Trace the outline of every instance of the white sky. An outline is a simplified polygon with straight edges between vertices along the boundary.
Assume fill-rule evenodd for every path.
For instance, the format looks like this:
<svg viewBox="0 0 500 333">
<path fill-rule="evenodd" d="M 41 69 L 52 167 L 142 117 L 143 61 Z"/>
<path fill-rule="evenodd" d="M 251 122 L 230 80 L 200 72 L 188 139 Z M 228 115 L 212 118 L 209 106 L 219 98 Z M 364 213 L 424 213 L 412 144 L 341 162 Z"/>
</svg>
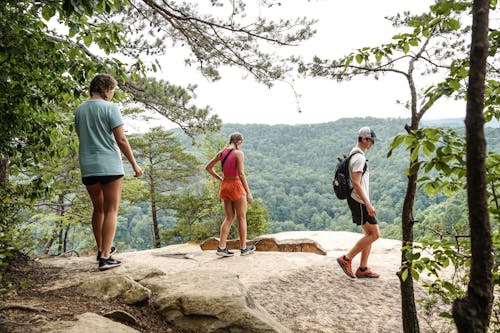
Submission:
<svg viewBox="0 0 500 333">
<path fill-rule="evenodd" d="M 297 93 L 301 95 L 299 102 L 302 113 L 298 112 L 297 103 L 293 91 L 287 83 L 278 82 L 270 89 L 264 85 L 257 83 L 240 69 L 227 68 L 221 69 L 222 79 L 216 82 L 209 82 L 193 68 L 184 67 L 183 50 L 178 50 L 169 57 L 159 59 L 162 66 L 162 73 L 154 75 L 176 85 L 197 84 L 195 104 L 200 107 L 209 106 L 225 123 L 260 124 L 297 124 L 320 123 L 334 121 L 340 118 L 374 116 L 372 117 L 410 117 L 409 111 L 396 103 L 397 99 L 406 101 L 409 97 L 409 90 L 406 82 L 401 75 L 387 75 L 378 80 L 362 77 L 346 82 L 337 83 L 336 81 L 319 78 L 297 79 L 293 82 Z M 356 48 L 368 46 L 377 46 L 391 41 L 391 37 L 401 31 L 393 28 L 390 21 L 384 18 L 408 10 L 414 13 L 420 13 L 427 10 L 434 1 L 428 0 L 387 0 L 381 1 L 365 0 L 353 1 L 317 0 L 294 0 L 282 1 L 282 6 L 271 9 L 257 6 L 258 0 L 248 1 L 249 16 L 264 16 L 285 18 L 306 17 L 320 20 L 314 27 L 317 31 L 316 36 L 291 51 L 311 60 L 314 55 L 335 59 L 349 53 Z M 442 99 L 428 112 L 425 119 L 457 118 L 465 116 L 465 103 Z"/>
</svg>

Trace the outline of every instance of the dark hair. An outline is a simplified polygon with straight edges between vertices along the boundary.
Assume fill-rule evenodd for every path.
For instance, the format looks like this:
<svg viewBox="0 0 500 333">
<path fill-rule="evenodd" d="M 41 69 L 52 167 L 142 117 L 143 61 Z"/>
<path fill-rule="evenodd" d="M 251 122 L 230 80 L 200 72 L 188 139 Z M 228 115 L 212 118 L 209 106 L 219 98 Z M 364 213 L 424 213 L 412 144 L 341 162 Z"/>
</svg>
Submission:
<svg viewBox="0 0 500 333">
<path fill-rule="evenodd" d="M 111 75 L 107 74 L 97 74 L 92 80 L 90 84 L 90 95 L 98 94 L 102 97 L 105 98 L 105 92 L 113 89 L 117 87 L 117 82 Z"/>
<path fill-rule="evenodd" d="M 239 141 L 243 141 L 243 137 L 241 133 L 235 132 L 230 135 L 229 143 L 227 144 L 235 143 L 236 145 Z"/>
</svg>

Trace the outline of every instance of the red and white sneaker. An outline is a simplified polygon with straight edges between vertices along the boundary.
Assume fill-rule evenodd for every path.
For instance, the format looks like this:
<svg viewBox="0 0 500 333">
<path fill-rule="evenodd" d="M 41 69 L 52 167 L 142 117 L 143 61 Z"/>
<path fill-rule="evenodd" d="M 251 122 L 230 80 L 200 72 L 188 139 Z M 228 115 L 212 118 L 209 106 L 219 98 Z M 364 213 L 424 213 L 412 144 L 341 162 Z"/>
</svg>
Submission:
<svg viewBox="0 0 500 333">
<path fill-rule="evenodd" d="M 357 278 L 379 278 L 380 276 L 380 275 L 372 271 L 368 268 L 365 268 L 367 269 L 363 271 L 359 268 L 358 268 L 355 274 Z"/>
<path fill-rule="evenodd" d="M 343 255 L 342 257 L 337 258 L 337 262 L 344 272 L 347 275 L 352 278 L 356 278 L 357 277 L 353 274 L 351 266 L 351 260 L 346 260 Z"/>
</svg>

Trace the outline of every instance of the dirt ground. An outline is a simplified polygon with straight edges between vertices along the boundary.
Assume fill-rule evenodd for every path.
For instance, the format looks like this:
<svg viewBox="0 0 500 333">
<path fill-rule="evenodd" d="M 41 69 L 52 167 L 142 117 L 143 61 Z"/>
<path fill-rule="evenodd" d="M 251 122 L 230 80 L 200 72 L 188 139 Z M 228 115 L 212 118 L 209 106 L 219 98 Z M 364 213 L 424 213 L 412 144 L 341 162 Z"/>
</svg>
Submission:
<svg viewBox="0 0 500 333">
<path fill-rule="evenodd" d="M 123 310 L 135 317 L 138 325 L 123 323 L 141 332 L 162 333 L 187 333 L 170 327 L 149 305 L 139 306 L 126 305 L 113 300 L 103 301 L 80 294 L 72 288 L 48 292 L 40 292 L 40 287 L 50 284 L 57 278 L 60 268 L 47 267 L 20 255 L 16 255 L 16 262 L 12 264 L 4 276 L 0 297 L 0 333 L 15 333 L 40 332 L 45 323 L 60 320 L 69 321 L 74 319 L 74 315 L 78 315 L 87 312 L 92 312 L 102 315 L 113 310 Z"/>
</svg>

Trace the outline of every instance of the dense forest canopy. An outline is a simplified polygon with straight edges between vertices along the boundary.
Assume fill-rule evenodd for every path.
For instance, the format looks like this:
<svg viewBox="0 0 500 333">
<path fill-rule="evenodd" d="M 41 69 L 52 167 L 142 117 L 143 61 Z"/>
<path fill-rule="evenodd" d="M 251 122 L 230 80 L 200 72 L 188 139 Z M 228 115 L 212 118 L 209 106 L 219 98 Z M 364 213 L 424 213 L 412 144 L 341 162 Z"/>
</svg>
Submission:
<svg viewBox="0 0 500 333">
<path fill-rule="evenodd" d="M 246 170 L 250 184 L 255 197 L 260 199 L 270 215 L 270 231 L 275 232 L 293 230 L 343 230 L 360 231 L 353 223 L 345 202 L 335 198 L 331 184 L 333 172 L 337 157 L 347 153 L 355 145 L 357 129 L 367 124 L 374 129 L 380 139 L 367 154 L 370 166 L 371 182 L 371 196 L 377 210 L 383 236 L 400 239 L 400 213 L 406 182 L 405 170 L 407 166 L 404 149 L 397 150 L 390 158 L 385 157 L 394 136 L 404 131 L 405 119 L 357 118 L 354 119 L 342 119 L 330 123 L 307 125 L 293 125 L 227 124 L 223 126 L 219 141 L 213 149 L 222 148 L 229 134 L 236 131 L 243 133 L 245 140 L 243 148 L 246 158 Z M 417 238 L 421 238 L 432 229 L 449 230 L 457 225 L 465 225 L 467 216 L 464 193 L 458 193 L 448 197 L 441 193 L 435 196 L 426 195 L 420 188 L 416 204 L 416 216 L 418 220 L 416 231 Z M 121 219 L 128 221 L 126 229 L 132 225 L 148 224 L 151 218 L 147 211 L 147 204 L 128 207 L 130 213 L 122 215 Z M 173 130 L 177 137 L 191 153 L 199 159 L 202 165 L 210 158 L 202 152 L 203 143 L 198 146 L 191 146 L 191 140 L 179 131 Z M 171 210 L 158 211 L 161 228 L 166 231 L 175 227 L 176 221 Z M 492 127 L 486 130 L 490 151 L 499 152 L 500 129 Z M 185 188 L 199 188 L 210 177 L 200 168 L 197 174 Z M 146 233 L 141 239 L 150 237 L 147 226 L 142 226 Z M 463 126 L 455 129 L 463 134 Z M 176 238 L 178 242 L 186 238 Z M 219 205 L 216 199 L 212 204 Z M 215 224 L 221 221 L 208 221 Z M 148 242 L 139 247 L 147 246 Z M 212 195 L 217 196 L 216 190 Z"/>
</svg>

